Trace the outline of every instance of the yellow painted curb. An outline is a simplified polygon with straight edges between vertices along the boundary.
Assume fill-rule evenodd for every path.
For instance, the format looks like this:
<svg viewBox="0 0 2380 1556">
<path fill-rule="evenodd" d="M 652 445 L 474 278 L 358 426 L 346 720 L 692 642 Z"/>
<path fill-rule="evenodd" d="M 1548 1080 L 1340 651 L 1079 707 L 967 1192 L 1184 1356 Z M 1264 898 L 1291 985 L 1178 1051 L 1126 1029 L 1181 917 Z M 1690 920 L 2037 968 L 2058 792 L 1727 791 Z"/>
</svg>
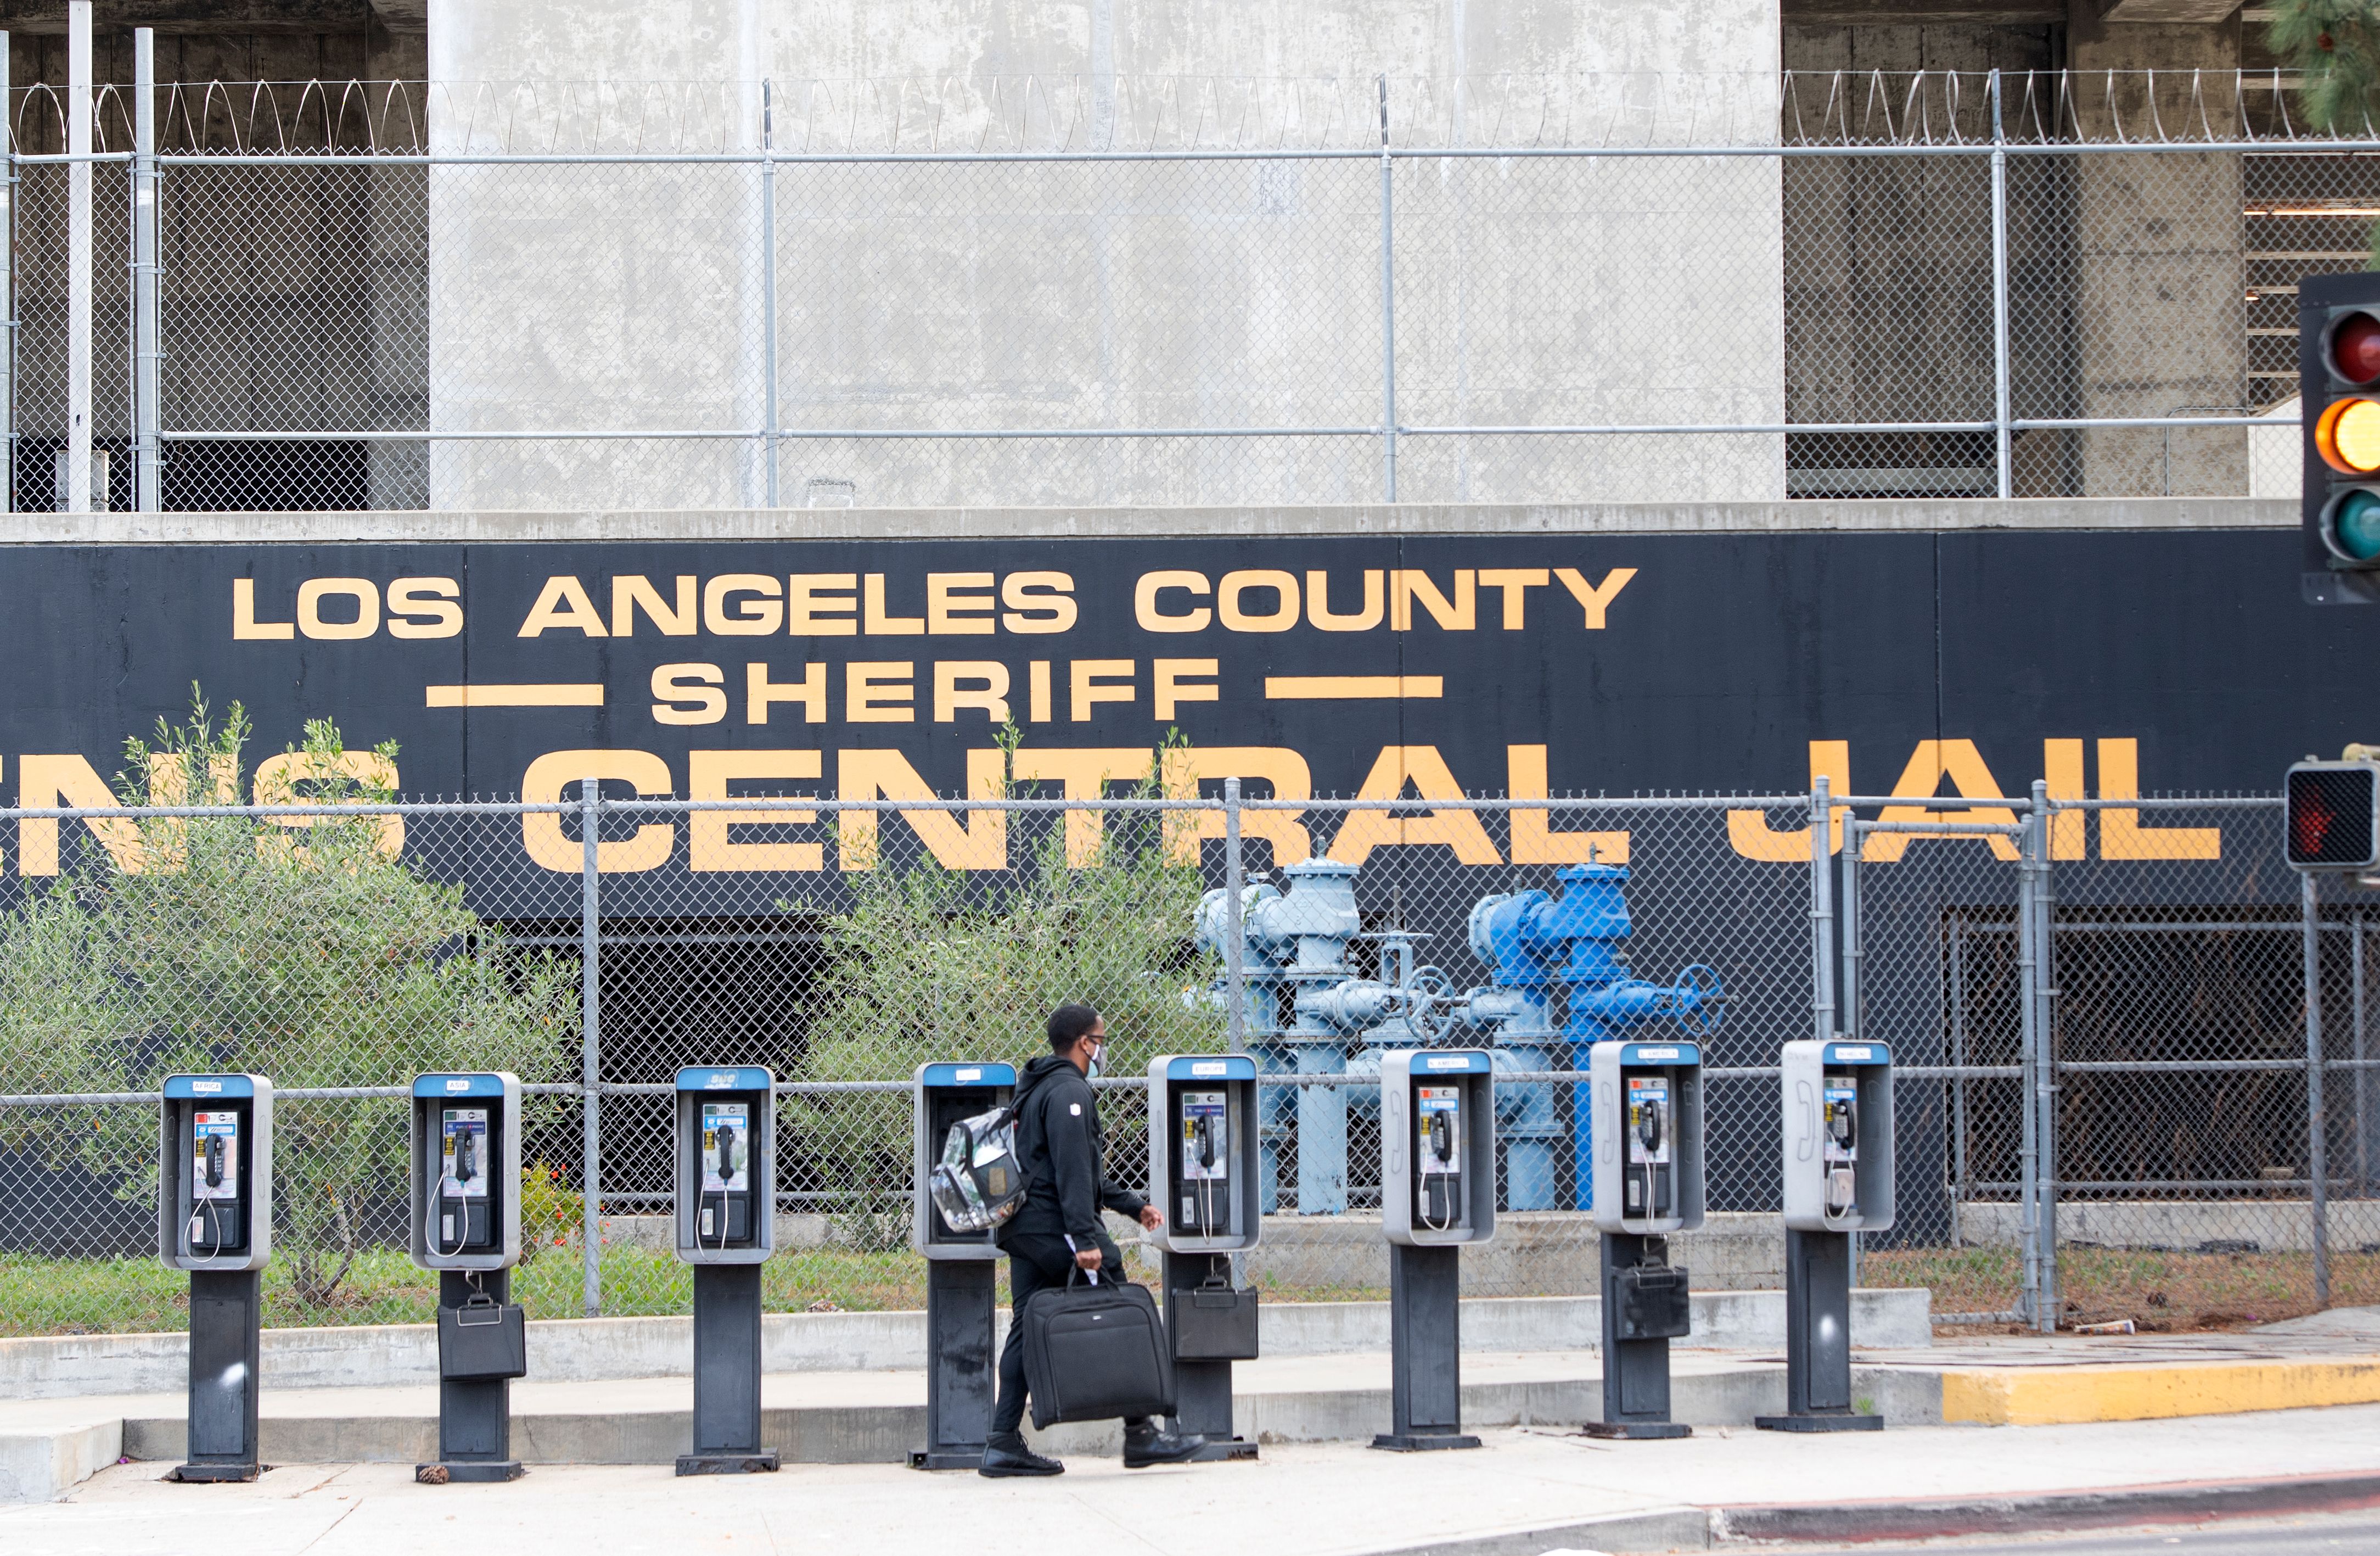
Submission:
<svg viewBox="0 0 2380 1556">
<path fill-rule="evenodd" d="M 1942 1416 L 1945 1422 L 1986 1425 L 2035 1425 L 2149 1419 L 2349 1404 L 2380 1403 L 2380 1357 L 2240 1363 L 2214 1362 L 2144 1366 L 2104 1365 L 1946 1370 L 1942 1375 Z"/>
</svg>

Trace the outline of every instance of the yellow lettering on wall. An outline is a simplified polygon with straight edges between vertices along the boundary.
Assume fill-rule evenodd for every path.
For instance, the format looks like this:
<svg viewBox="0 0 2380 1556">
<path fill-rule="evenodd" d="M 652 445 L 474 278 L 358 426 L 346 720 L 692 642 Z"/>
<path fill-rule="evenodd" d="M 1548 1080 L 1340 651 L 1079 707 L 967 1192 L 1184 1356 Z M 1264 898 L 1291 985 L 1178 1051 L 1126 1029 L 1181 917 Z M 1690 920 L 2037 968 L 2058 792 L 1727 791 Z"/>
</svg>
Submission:
<svg viewBox="0 0 2380 1556">
<path fill-rule="evenodd" d="M 576 576 L 549 577 L 516 636 L 526 638 L 539 638 L 547 629 L 576 628 L 589 638 L 603 638 L 609 635 L 588 593 Z"/>
<path fill-rule="evenodd" d="M 770 677 L 771 666 L 765 663 L 747 663 L 747 723 L 766 725 L 770 721 L 770 709 L 776 702 L 797 702 L 803 705 L 805 723 L 823 723 L 827 717 L 826 663 L 815 662 L 805 664 L 801 682 L 775 683 Z"/>
<path fill-rule="evenodd" d="M 731 839 L 730 827 L 746 824 L 814 824 L 816 810 L 698 810 L 688 812 L 689 867 L 694 872 L 765 870 L 812 871 L 823 869 L 822 845 L 817 842 L 736 843 Z M 689 797 L 695 801 L 730 799 L 729 784 L 734 780 L 818 779 L 822 775 L 822 753 L 814 749 L 697 749 L 689 752 Z"/>
<path fill-rule="evenodd" d="M 914 723 L 914 662 L 850 662 L 846 663 L 845 722 L 850 723 Z"/>
<path fill-rule="evenodd" d="M 1220 700 L 1220 688 L 1211 679 L 1219 675 L 1219 661 L 1212 659 L 1158 659 L 1152 662 L 1153 715 L 1160 723 L 1170 723 L 1175 719 L 1177 704 L 1186 702 L 1215 702 Z M 1185 680 L 1190 676 L 1206 677 L 1205 681 Z"/>
<path fill-rule="evenodd" d="M 584 749 L 550 752 L 532 760 L 520 784 L 521 797 L 527 804 L 542 805 L 578 797 L 580 779 L 629 782 L 639 796 L 662 796 L 674 793 L 668 764 L 657 755 L 638 749 Z M 659 868 L 672 857 L 675 826 L 665 822 L 641 825 L 632 839 L 597 842 L 598 873 L 634 873 Z M 524 812 L 521 819 L 524 849 L 541 869 L 576 875 L 583 869 L 583 844 L 565 836 L 560 815 L 551 812 Z"/>
<path fill-rule="evenodd" d="M 1897 798 L 1920 798 L 1935 796 L 1946 776 L 1961 798 L 2001 798 L 2004 795 L 1971 739 L 1943 739 L 1920 741 L 1890 794 Z M 1900 860 L 1912 841 L 1957 841 L 1962 836 L 1982 836 L 1997 857 L 2012 864 L 2021 857 L 2015 840 L 2003 834 L 1925 833 L 1871 833 L 1864 843 L 1862 857 L 1864 862 L 1888 863 Z M 2005 808 L 1979 808 L 1935 810 L 1923 806 L 1887 806 L 1877 819 L 1884 821 L 1957 822 L 2013 826 L 2016 821 L 2013 811 Z"/>
<path fill-rule="evenodd" d="M 748 574 L 725 574 L 707 579 L 703 590 L 703 624 L 709 633 L 725 636 L 773 636 L 782 625 L 783 606 L 779 599 L 779 584 L 773 576 Z"/>
<path fill-rule="evenodd" d="M 1052 718 L 1051 662 L 1044 660 L 1035 660 L 1028 663 L 1028 721 L 1038 723 L 1050 722 Z"/>
<path fill-rule="evenodd" d="M 990 616 L 995 605 L 990 593 L 995 576 L 989 572 L 970 573 L 928 573 L 927 577 L 928 602 L 927 622 L 929 635 L 994 635 L 995 628 Z M 982 593 L 964 592 L 980 590 Z"/>
<path fill-rule="evenodd" d="M 864 634 L 868 636 L 921 635 L 926 631 L 923 617 L 895 617 L 886 614 L 885 575 L 867 574 L 862 580 L 862 614 Z"/>
<path fill-rule="evenodd" d="M 358 640 L 371 638 L 380 625 L 380 593 L 375 581 L 359 578 L 333 577 L 307 579 L 299 588 L 297 599 L 297 624 L 303 636 L 316 640 Z M 356 602 L 356 616 L 350 621 L 325 621 L 321 614 L 321 604 L 325 597 L 353 599 Z"/>
<path fill-rule="evenodd" d="M 688 663 L 659 665 L 651 673 L 652 716 L 657 723 L 674 726 L 701 725 L 721 722 L 724 718 L 727 703 L 722 669 L 717 664 Z"/>
<path fill-rule="evenodd" d="M 396 762 L 372 750 L 347 750 L 331 758 L 300 751 L 286 751 L 264 758 L 256 768 L 252 789 L 254 803 L 261 806 L 286 806 L 307 803 L 307 796 L 298 794 L 298 784 L 343 778 L 392 793 L 401 785 Z M 407 826 L 402 815 L 389 815 L 377 820 L 373 843 L 375 850 L 393 858 L 402 854 Z M 325 819 L 312 816 L 275 816 L 269 819 L 280 826 L 295 829 L 310 828 Z M 210 766 L 217 769 L 212 781 L 218 788 L 226 787 L 237 764 L 230 759 L 216 759 Z M 259 838 L 260 851 L 274 839 Z"/>
<path fill-rule="evenodd" d="M 242 577 L 233 579 L 233 636 L 236 640 L 294 640 L 296 626 L 291 622 L 258 622 L 255 614 L 255 584 L 253 579 Z"/>
<path fill-rule="evenodd" d="M 1014 753 L 1014 776 L 1018 782 L 1054 781 L 1061 783 L 1065 798 L 1076 800 L 1102 798 L 1110 783 L 1138 783 L 1156 767 L 1156 752 L 1148 748 L 1053 749 L 1021 748 Z M 1099 864 L 1104 820 L 1098 810 L 1066 810 L 1063 826 L 1066 860 L 1071 869 L 1091 868 Z"/>
<path fill-rule="evenodd" d="M 71 808 L 110 810 L 121 808 L 118 798 L 81 755 L 24 755 L 19 761 L 19 807 L 25 808 Z M 25 876 L 55 876 L 59 870 L 59 821 L 55 818 L 20 818 L 18 824 L 19 872 Z M 84 823 L 103 845 L 118 868 L 130 874 L 140 873 L 144 856 L 140 827 L 129 821 L 84 817 Z"/>
<path fill-rule="evenodd" d="M 939 723 L 953 723 L 960 709 L 981 711 L 991 724 L 1006 723 L 1011 716 L 1007 695 L 1011 680 L 1009 669 L 1002 662 L 944 661 L 934 663 L 933 719 Z"/>
<path fill-rule="evenodd" d="M 1001 599 L 1005 610 L 1000 618 L 1002 626 L 1010 634 L 1060 634 L 1072 628 L 1078 617 L 1078 605 L 1072 596 L 1075 585 L 1071 575 L 1061 571 L 1023 571 L 1007 575 L 1002 581 Z"/>
<path fill-rule="evenodd" d="M 1588 630 L 1600 630 L 1606 627 L 1608 608 L 1616 596 L 1636 575 L 1637 569 L 1631 567 L 1611 569 L 1599 583 L 1589 585 L 1578 569 L 1565 567 L 1554 570 L 1554 576 L 1581 605 L 1584 613 L 1584 627 Z"/>
<path fill-rule="evenodd" d="M 633 636 L 636 612 L 641 607 L 664 636 L 693 636 L 698 629 L 694 605 L 696 576 L 681 575 L 674 577 L 674 602 L 664 602 L 645 575 L 614 576 L 612 581 L 610 634 L 624 638 Z"/>
<path fill-rule="evenodd" d="M 2109 808 L 2098 810 L 2100 855 L 2103 859 L 2148 860 L 2213 860 L 2221 857 L 2220 828 L 2143 827 L 2137 808 Z M 2097 752 L 2100 797 L 2104 799 L 2137 798 L 2139 794 L 2137 739 L 2098 739 Z"/>
<path fill-rule="evenodd" d="M 854 636 L 857 633 L 858 622 L 848 618 L 857 611 L 857 602 L 851 592 L 858 583 L 856 574 L 789 575 L 787 583 L 786 623 L 789 637 Z"/>
<path fill-rule="evenodd" d="M 1200 606 L 1177 614 L 1167 614 L 1159 608 L 1159 594 L 1170 590 L 1182 590 L 1196 596 L 1206 596 L 1211 591 L 1208 578 L 1200 572 L 1181 570 L 1160 570 L 1143 574 L 1135 583 L 1135 620 L 1143 631 L 1160 633 L 1186 633 L 1205 630 L 1214 618 L 1209 607 Z"/>
<path fill-rule="evenodd" d="M 1070 706 L 1072 722 L 1091 722 L 1095 705 L 1101 703 L 1131 703 L 1135 696 L 1132 682 L 1135 663 L 1128 659 L 1072 660 L 1070 666 L 1071 690 Z"/>
<path fill-rule="evenodd" d="M 1461 864 L 1493 866 L 1504 862 L 1472 810 L 1434 810 L 1417 815 L 1374 809 L 1349 811 L 1328 849 L 1329 857 L 1347 864 L 1364 864 L 1375 847 L 1441 845 L 1451 847 Z M 1385 746 L 1355 797 L 1366 799 L 1394 799 L 1411 784 L 1423 799 L 1461 799 L 1464 796 L 1436 746 Z"/>
<path fill-rule="evenodd" d="M 1586 863 L 1623 865 L 1629 861 L 1631 834 L 1628 831 L 1552 831 L 1549 810 L 1515 808 L 1509 811 L 1509 844 L 1512 864 L 1566 864 Z M 1548 797 L 1548 748 L 1542 745 L 1508 747 L 1508 796 L 1515 799 Z"/>
<path fill-rule="evenodd" d="M 1379 626 L 1385 615 L 1384 571 L 1369 568 L 1363 572 L 1363 605 L 1355 614 L 1334 614 L 1329 605 L 1329 573 L 1319 569 L 1307 571 L 1305 588 L 1309 623 L 1319 631 L 1352 632 L 1370 630 Z"/>
<path fill-rule="evenodd" d="M 386 591 L 390 636 L 403 639 L 434 639 L 455 637 L 462 631 L 465 615 L 458 602 L 459 586 L 453 577 L 415 577 L 393 579 Z"/>
<path fill-rule="evenodd" d="M 1007 818 L 999 810 L 957 812 L 942 809 L 902 809 L 898 813 L 943 868 L 992 871 L 1007 868 Z M 846 801 L 935 799 L 933 791 L 900 751 L 845 749 L 838 752 L 838 796 Z M 847 872 L 873 869 L 879 857 L 879 811 L 847 810 L 839 813 L 837 839 L 840 869 Z M 997 748 L 967 752 L 967 793 L 978 797 L 1001 793 L 1003 752 Z"/>
<path fill-rule="evenodd" d="M 2047 797 L 2053 802 L 2049 821 L 2051 856 L 2054 860 L 2081 860 L 2086 857 L 2085 812 L 2078 809 L 2060 810 L 2054 802 L 2086 798 L 2083 752 L 2084 743 L 2079 739 L 2047 738 L 2044 740 L 2044 774 Z"/>
<path fill-rule="evenodd" d="M 1426 571 L 1397 569 L 1390 573 L 1390 624 L 1392 631 L 1410 631 L 1413 625 L 1413 605 L 1417 600 L 1441 630 L 1473 630 L 1475 626 L 1475 571 L 1457 569 L 1452 576 L 1453 599 L 1440 593 Z"/>
<path fill-rule="evenodd" d="M 1477 574 L 1479 588 L 1499 590 L 1502 596 L 1501 626 L 1506 631 L 1524 630 L 1525 621 L 1525 591 L 1530 587 L 1545 587 L 1548 580 L 1548 569 L 1481 569 Z"/>
<path fill-rule="evenodd" d="M 1728 811 L 1728 828 L 1730 845 L 1740 857 L 1767 861 L 1808 863 L 1812 856 L 1809 826 L 1781 832 L 1772 828 L 1762 809 L 1747 808 Z M 1828 778 L 1832 795 L 1848 795 L 1851 791 L 1849 742 L 1815 740 L 1808 743 L 1810 777 L 1813 788 L 1820 776 Z M 1843 820 L 1850 813 L 1847 807 L 1829 807 L 1829 854 L 1840 853 L 1842 843 Z"/>
<path fill-rule="evenodd" d="M 1201 782 L 1232 778 L 1269 784 L 1273 800 L 1302 800 L 1313 797 L 1310 767 L 1302 754 L 1289 748 L 1215 747 L 1165 749 L 1161 754 L 1160 784 L 1167 797 L 1196 798 Z M 1275 866 L 1302 862 L 1312 855 L 1312 845 L 1302 809 L 1242 809 L 1242 837 L 1269 841 Z M 1189 812 L 1167 812 L 1163 836 L 1170 856 L 1182 862 L 1195 862 L 1199 841 L 1224 839 L 1227 819 L 1218 808 Z"/>
<path fill-rule="evenodd" d="M 1299 588 L 1293 574 L 1275 569 L 1243 569 L 1225 574 L 1217 586 L 1216 619 L 1229 631 L 1252 633 L 1279 633 L 1293 629 L 1300 618 Z M 1242 609 L 1242 595 L 1250 590 L 1275 594 L 1274 609 L 1263 614 L 1252 614 Z"/>
</svg>

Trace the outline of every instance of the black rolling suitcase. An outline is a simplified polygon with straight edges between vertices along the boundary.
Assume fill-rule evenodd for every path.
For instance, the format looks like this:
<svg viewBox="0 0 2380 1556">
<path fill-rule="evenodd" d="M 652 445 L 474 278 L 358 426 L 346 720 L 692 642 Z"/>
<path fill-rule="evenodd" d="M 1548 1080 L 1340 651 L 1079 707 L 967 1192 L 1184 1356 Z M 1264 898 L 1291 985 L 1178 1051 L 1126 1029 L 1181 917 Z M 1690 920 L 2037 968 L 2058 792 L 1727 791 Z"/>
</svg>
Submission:
<svg viewBox="0 0 2380 1556">
<path fill-rule="evenodd" d="M 1061 1422 L 1172 1416 L 1175 1410 L 1173 1375 L 1162 1322 L 1151 1293 L 1141 1285 L 1092 1277 L 1091 1283 L 1077 1285 L 1070 1270 L 1068 1286 L 1036 1293 L 1017 1320 L 1024 1326 L 1024 1355 L 1033 1423 L 1038 1430 Z"/>
</svg>

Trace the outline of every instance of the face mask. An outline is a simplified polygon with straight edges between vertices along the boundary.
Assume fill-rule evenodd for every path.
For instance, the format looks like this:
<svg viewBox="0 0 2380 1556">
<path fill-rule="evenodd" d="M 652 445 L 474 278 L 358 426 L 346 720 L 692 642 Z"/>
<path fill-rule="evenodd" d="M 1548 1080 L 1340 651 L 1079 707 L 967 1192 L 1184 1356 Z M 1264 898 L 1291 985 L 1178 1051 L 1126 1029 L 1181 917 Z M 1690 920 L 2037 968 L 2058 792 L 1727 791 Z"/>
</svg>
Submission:
<svg viewBox="0 0 2380 1556">
<path fill-rule="evenodd" d="M 1102 1074 L 1104 1048 L 1103 1044 L 1092 1050 L 1087 1067 L 1087 1077 L 1093 1079 L 1099 1078 Z"/>
</svg>

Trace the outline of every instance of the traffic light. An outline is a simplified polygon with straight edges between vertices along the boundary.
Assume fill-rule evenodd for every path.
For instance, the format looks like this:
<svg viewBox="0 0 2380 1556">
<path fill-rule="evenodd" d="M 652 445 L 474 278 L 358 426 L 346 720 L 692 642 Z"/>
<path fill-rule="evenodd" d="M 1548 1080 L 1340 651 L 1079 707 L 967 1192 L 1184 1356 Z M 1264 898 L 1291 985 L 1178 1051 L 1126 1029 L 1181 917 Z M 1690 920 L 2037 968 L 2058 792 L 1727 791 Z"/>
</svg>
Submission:
<svg viewBox="0 0 2380 1556">
<path fill-rule="evenodd" d="M 2380 862 L 2380 762 L 2351 760 L 2302 762 L 2289 769 L 2285 791 L 2285 857 L 2290 867 L 2308 871 L 2364 871 Z"/>
<path fill-rule="evenodd" d="M 2380 602 L 2380 273 L 2306 276 L 2299 291 L 2299 334 L 2303 450 L 2301 508 L 2304 597 L 2313 603 L 2366 603 Z"/>
</svg>

